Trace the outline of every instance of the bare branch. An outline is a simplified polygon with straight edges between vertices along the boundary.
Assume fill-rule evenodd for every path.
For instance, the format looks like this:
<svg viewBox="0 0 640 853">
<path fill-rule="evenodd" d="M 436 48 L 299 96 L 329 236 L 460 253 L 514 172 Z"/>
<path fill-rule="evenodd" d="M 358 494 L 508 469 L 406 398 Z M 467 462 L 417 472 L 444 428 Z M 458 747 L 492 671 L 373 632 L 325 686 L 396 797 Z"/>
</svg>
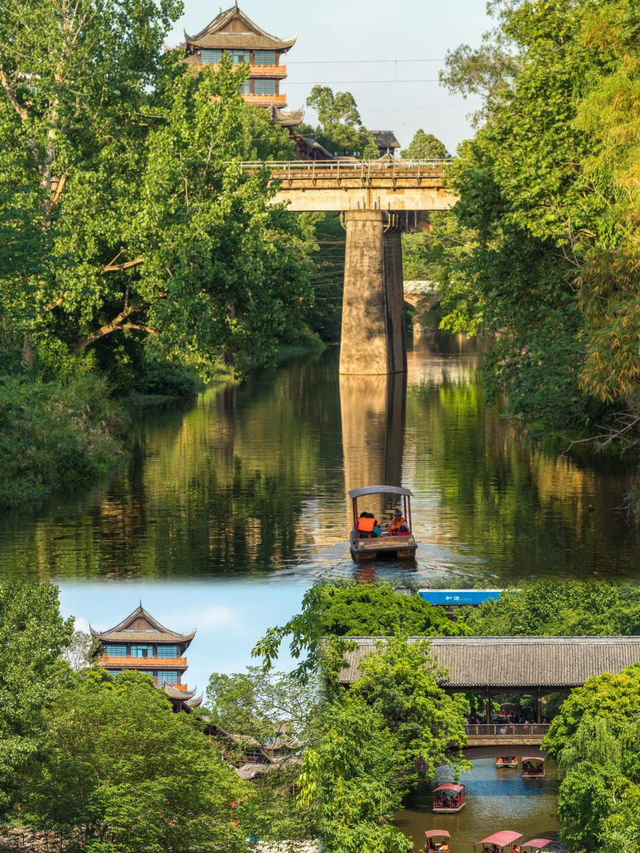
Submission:
<svg viewBox="0 0 640 853">
<path fill-rule="evenodd" d="M 135 266 L 144 263 L 145 259 L 140 257 L 131 261 L 120 264 L 116 264 L 112 262 L 104 267 L 101 271 L 103 274 L 107 272 L 124 270 Z"/>
<path fill-rule="evenodd" d="M 28 118 L 28 113 L 26 109 L 20 105 L 14 93 L 10 83 L 5 73 L 2 65 L 0 65 L 0 82 L 19 117 L 25 122 Z"/>
</svg>

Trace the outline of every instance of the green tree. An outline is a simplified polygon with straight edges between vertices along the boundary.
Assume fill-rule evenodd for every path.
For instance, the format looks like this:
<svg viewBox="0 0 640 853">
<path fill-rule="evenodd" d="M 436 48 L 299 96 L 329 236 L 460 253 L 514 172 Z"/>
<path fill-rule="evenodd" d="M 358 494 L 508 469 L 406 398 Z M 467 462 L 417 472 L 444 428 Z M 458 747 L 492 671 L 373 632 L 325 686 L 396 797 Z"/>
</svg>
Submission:
<svg viewBox="0 0 640 853">
<path fill-rule="evenodd" d="M 316 111 L 319 124 L 315 129 L 308 128 L 319 142 L 333 154 L 356 156 L 365 159 L 375 159 L 380 155 L 372 134 L 363 126 L 353 94 L 346 92 L 334 93 L 330 87 L 315 85 L 305 103 Z"/>
<path fill-rule="evenodd" d="M 230 803 L 247 795 L 247 788 L 219 758 L 210 742 L 191 722 L 187 714 L 174 714 L 167 696 L 156 688 L 148 676 L 130 672 L 111 676 L 98 667 L 75 674 L 74 681 L 49 712 L 50 740 L 42 768 L 25 783 L 21 817 L 31 827 L 54 831 L 81 850 L 138 853 L 160 853 L 164 851 L 219 850 L 240 851 L 245 849 L 244 831 L 232 823 Z"/>
<path fill-rule="evenodd" d="M 503 592 L 497 601 L 488 601 L 478 607 L 467 608 L 463 617 L 470 632 L 475 635 L 499 636 L 548 635 L 640 635 L 640 618 L 637 586 L 630 584 L 616 585 L 604 582 L 550 581 L 538 581 L 515 590 Z"/>
<path fill-rule="evenodd" d="M 162 53 L 162 40 L 182 8 L 178 0 L 111 0 L 94 8 L 93 0 L 82 0 L 70 9 L 60 0 L 13 2 L 0 23 L 0 148 L 3 233 L 8 231 L 10 262 L 1 272 L 0 314 L 27 351 L 26 363 L 34 362 L 33 350 L 42 364 L 70 371 L 101 361 L 129 360 L 142 341 L 153 338 L 148 349 L 168 360 L 194 360 L 201 368 L 223 355 L 240 367 L 270 359 L 283 332 L 299 321 L 302 296 L 308 298 L 306 253 L 312 235 L 308 224 L 280 208 L 268 207 L 267 172 L 249 176 L 239 170 L 236 159 L 282 149 L 282 132 L 270 129 L 244 105 L 238 90 L 247 72 L 223 61 L 220 72 L 190 73 L 175 52 Z M 22 36 L 14 38 L 18 19 Z"/>
<path fill-rule="evenodd" d="M 543 748 L 557 760 L 563 776 L 559 791 L 558 811 L 563 837 L 574 850 L 597 850 L 604 844 L 613 853 L 637 851 L 640 840 L 637 805 L 639 800 L 640 766 L 640 746 L 638 734 L 639 686 L 640 666 L 636 664 L 615 675 L 608 673 L 588 679 L 584 686 L 573 690 L 561 707 L 543 743 Z"/>
<path fill-rule="evenodd" d="M 432 134 L 427 134 L 424 130 L 420 129 L 416 131 L 410 145 L 401 151 L 401 157 L 407 159 L 438 159 L 450 157 L 445 146 L 437 137 Z"/>
<path fill-rule="evenodd" d="M 338 637 L 371 635 L 376 636 L 391 636 L 400 631 L 415 636 L 457 635 L 468 631 L 463 624 L 454 622 L 446 617 L 441 608 L 432 606 L 417 595 L 406 596 L 396 593 L 389 583 L 364 584 L 354 583 L 323 583 L 314 585 L 304 595 L 301 611 L 284 625 L 271 628 L 253 650 L 254 656 L 263 656 L 267 665 L 276 657 L 282 641 L 291 634 L 290 651 L 298 659 L 305 651 L 308 656 L 301 663 L 301 672 L 317 669 L 321 638 L 332 636 Z"/>
<path fill-rule="evenodd" d="M 629 0 L 601 0 L 595 3 L 558 0 L 543 4 L 523 3 L 504 6 L 499 14 L 497 31 L 475 53 L 464 47 L 449 57 L 443 81 L 453 90 L 466 94 L 484 90 L 483 128 L 461 150 L 460 159 L 449 175 L 460 201 L 454 212 L 460 228 L 472 232 L 465 251 L 445 250 L 449 286 L 443 288 L 444 327 L 475 332 L 480 322 L 493 340 L 487 364 L 491 392 L 506 392 L 510 412 L 536 435 L 546 435 L 569 429 L 597 431 L 595 424 L 604 420 L 603 443 L 619 439 L 622 447 L 637 435 L 638 415 L 637 330 L 639 323 L 636 287 L 638 218 L 636 138 L 637 70 L 634 57 L 638 23 Z"/>
<path fill-rule="evenodd" d="M 315 740 L 320 702 L 319 692 L 316 683 L 303 684 L 288 674 L 264 671 L 257 667 L 248 667 L 246 672 L 229 675 L 217 673 L 211 675 L 207 689 L 208 708 L 206 712 L 222 739 L 224 756 L 237 765 L 244 764 L 243 751 L 249 741 L 254 750 L 262 751 L 264 762 L 271 762 L 268 772 L 252 781 L 252 796 L 241 802 L 235 811 L 243 826 L 262 839 L 283 840 L 309 839 L 317 836 L 317 801 L 299 802 L 295 798 L 299 787 L 303 753 Z M 283 746 L 281 756 L 277 758 L 270 754 L 268 748 L 277 742 Z"/>
<path fill-rule="evenodd" d="M 70 644 L 73 628 L 73 619 L 63 620 L 59 613 L 57 588 L 50 584 L 28 583 L 16 581 L 0 581 L 0 819 L 5 818 L 18 800 L 20 782 L 29 776 L 30 769 L 41 759 L 48 734 L 48 717 L 51 707 L 63 688 L 68 670 L 59 660 L 60 653 Z"/>
</svg>

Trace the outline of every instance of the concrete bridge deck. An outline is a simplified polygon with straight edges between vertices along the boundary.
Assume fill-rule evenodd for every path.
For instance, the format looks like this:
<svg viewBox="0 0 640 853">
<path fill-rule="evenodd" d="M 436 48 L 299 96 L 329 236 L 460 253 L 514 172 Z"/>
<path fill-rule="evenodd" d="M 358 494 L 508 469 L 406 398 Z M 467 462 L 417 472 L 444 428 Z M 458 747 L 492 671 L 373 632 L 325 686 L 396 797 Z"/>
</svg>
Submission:
<svg viewBox="0 0 640 853">
<path fill-rule="evenodd" d="M 335 211 L 364 210 L 409 211 L 446 210 L 452 208 L 458 199 L 445 186 L 446 169 L 450 160 L 307 161 L 286 161 L 244 162 L 240 164 L 242 170 L 252 173 L 264 168 L 270 171 L 272 180 L 280 184 L 272 203 L 284 203 L 293 211 Z"/>
</svg>

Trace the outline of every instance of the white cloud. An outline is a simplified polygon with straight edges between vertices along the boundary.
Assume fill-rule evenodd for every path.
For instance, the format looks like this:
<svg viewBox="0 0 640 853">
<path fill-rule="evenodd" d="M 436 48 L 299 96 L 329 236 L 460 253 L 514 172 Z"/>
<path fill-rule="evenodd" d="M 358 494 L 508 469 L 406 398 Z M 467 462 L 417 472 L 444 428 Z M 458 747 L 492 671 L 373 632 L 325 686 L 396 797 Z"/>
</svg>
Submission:
<svg viewBox="0 0 640 853">
<path fill-rule="evenodd" d="M 84 633 L 89 633 L 89 624 L 87 620 L 81 617 L 76 617 L 74 624 L 74 631 L 80 631 Z"/>
<path fill-rule="evenodd" d="M 181 620 L 183 624 L 187 624 L 198 629 L 236 626 L 237 622 L 236 613 L 229 607 L 218 604 L 212 604 L 202 608 L 195 608 L 181 614 Z"/>
</svg>

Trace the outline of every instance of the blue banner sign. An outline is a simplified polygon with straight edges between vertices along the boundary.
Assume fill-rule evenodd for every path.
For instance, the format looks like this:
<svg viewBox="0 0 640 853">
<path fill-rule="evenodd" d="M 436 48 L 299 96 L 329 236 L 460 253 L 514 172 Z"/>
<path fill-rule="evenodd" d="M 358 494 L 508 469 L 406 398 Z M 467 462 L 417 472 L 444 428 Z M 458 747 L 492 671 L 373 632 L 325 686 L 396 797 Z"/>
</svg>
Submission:
<svg viewBox="0 0 640 853">
<path fill-rule="evenodd" d="M 459 606 L 466 605 L 479 605 L 488 600 L 497 600 L 504 590 L 500 589 L 424 589 L 417 592 L 425 600 L 433 605 Z"/>
</svg>

